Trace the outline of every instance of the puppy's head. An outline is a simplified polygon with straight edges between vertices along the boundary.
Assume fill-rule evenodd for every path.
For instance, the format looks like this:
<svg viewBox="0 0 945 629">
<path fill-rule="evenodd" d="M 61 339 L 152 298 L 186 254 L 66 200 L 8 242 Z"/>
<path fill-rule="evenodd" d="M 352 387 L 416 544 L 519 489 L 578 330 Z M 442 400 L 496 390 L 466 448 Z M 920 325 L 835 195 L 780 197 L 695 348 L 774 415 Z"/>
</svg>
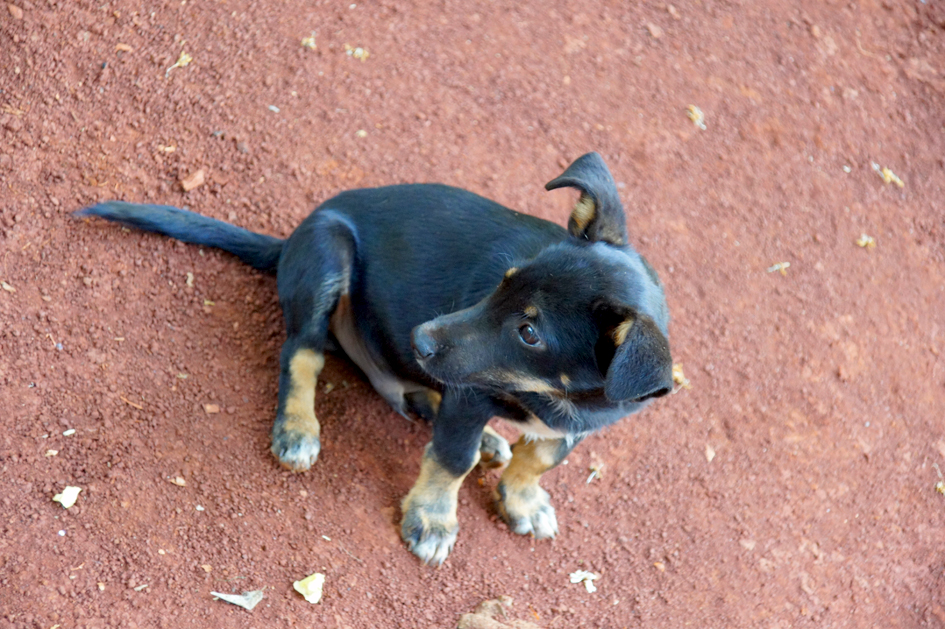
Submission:
<svg viewBox="0 0 945 629">
<path fill-rule="evenodd" d="M 625 218 L 612 177 L 597 153 L 581 157 L 560 177 L 548 184 L 549 189 L 562 186 L 578 187 L 583 193 L 569 221 L 570 240 L 548 247 L 528 263 L 508 271 L 495 291 L 473 307 L 430 320 L 414 329 L 412 340 L 418 362 L 430 376 L 450 385 L 472 385 L 498 389 L 509 393 L 526 392 L 561 396 L 598 393 L 613 403 L 640 401 L 667 394 L 672 388 L 672 365 L 667 336 L 668 317 L 663 292 L 653 270 L 626 242 Z"/>
</svg>

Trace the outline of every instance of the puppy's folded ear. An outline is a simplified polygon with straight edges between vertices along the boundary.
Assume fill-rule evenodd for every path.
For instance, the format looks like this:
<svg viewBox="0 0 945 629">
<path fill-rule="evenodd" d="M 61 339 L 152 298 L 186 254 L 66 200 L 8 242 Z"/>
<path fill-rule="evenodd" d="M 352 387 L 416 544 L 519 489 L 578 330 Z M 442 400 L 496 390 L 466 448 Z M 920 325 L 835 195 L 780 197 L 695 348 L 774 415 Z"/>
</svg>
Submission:
<svg viewBox="0 0 945 629">
<path fill-rule="evenodd" d="M 598 367 L 605 376 L 605 394 L 611 401 L 642 401 L 649 398 L 660 397 L 672 391 L 672 361 L 668 339 L 650 317 L 636 314 L 628 309 L 608 307 L 598 313 L 601 334 L 596 348 Z"/>
<path fill-rule="evenodd" d="M 581 196 L 572 213 L 568 223 L 568 229 L 572 236 L 593 241 L 602 241 L 615 245 L 628 245 L 625 214 L 619 198 L 615 182 L 606 164 L 598 153 L 593 152 L 584 155 L 573 162 L 563 174 L 546 184 L 546 190 L 552 190 L 563 187 L 573 187 L 581 191 Z"/>
</svg>

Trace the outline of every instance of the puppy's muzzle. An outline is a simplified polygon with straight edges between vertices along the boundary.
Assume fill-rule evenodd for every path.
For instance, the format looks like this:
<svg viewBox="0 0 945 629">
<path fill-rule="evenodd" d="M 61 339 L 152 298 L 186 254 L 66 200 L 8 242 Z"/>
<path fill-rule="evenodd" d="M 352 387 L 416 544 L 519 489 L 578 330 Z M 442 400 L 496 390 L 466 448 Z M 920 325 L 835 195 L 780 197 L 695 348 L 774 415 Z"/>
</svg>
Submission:
<svg viewBox="0 0 945 629">
<path fill-rule="evenodd" d="M 429 331 L 425 323 L 413 329 L 411 336 L 411 344 L 415 355 L 418 361 L 424 361 L 432 358 L 440 347 Z"/>
</svg>

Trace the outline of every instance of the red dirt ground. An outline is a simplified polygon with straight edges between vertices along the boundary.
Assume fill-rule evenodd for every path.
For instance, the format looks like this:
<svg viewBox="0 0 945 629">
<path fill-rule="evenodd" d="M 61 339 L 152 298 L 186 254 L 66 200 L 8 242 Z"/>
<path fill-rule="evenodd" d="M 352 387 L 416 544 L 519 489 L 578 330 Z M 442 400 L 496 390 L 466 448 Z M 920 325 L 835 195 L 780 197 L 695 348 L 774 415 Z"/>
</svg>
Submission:
<svg viewBox="0 0 945 629">
<path fill-rule="evenodd" d="M 251 1 L 7 0 L 0 4 L 0 302 L 0 626 L 17 628 L 186 627 L 451 627 L 483 599 L 511 596 L 510 617 L 546 627 L 945 627 L 945 496 L 935 491 L 945 466 L 945 12 L 937 0 L 761 2 L 714 0 L 668 5 L 600 0 L 511 3 L 445 0 L 439 3 Z M 602 152 L 621 186 L 633 243 L 656 266 L 668 289 L 673 350 L 693 385 L 584 443 L 544 481 L 558 510 L 561 534 L 553 543 L 517 537 L 498 522 L 490 498 L 497 472 L 473 473 L 461 492 L 459 543 L 442 569 L 422 567 L 397 538 L 398 503 L 414 480 L 429 429 L 394 415 L 342 357 L 329 359 L 323 379 L 335 387 L 316 401 L 325 441 L 316 468 L 298 476 L 281 470 L 267 451 L 282 331 L 274 281 L 224 254 L 70 217 L 70 212 L 101 199 L 147 200 L 181 206 L 283 237 L 319 202 L 346 188 L 433 180 L 462 186 L 524 211 L 564 223 L 574 196 L 542 189 L 570 160 L 589 150 Z M 266 599 L 251 613 L 212 599 L 210 592 L 264 588 Z M 292 582 L 317 570 L 327 574 L 324 600 L 312 607 L 292 591 Z M 83 487 L 77 504 L 67 512 L 50 499 L 67 484 Z M 600 573 L 594 595 L 567 579 L 581 567 Z M 205 184 L 185 194 L 178 181 L 203 168 Z M 872 162 L 901 176 L 904 188 L 882 182 Z M 705 111 L 705 131 L 686 118 L 690 103 Z M 587 483 L 589 465 L 603 463 L 603 479 Z M 863 233 L 876 238 L 872 250 L 854 244 Z M 194 60 L 165 74 L 185 50 Z M 365 61 L 346 53 L 346 45 L 368 50 Z M 785 275 L 766 269 L 790 261 Z M 314 31 L 317 49 L 300 45 Z"/>
</svg>

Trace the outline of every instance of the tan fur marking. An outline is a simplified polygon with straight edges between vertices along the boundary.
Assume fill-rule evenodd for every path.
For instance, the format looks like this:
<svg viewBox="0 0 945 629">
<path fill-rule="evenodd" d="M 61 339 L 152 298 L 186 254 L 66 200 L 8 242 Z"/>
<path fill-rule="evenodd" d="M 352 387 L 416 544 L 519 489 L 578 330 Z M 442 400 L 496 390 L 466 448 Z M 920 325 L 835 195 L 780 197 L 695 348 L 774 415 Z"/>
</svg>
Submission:
<svg viewBox="0 0 945 629">
<path fill-rule="evenodd" d="M 291 388 L 284 407 L 285 417 L 285 430 L 303 432 L 317 437 L 320 433 L 320 427 L 314 410 L 315 390 L 317 378 L 324 366 L 324 355 L 309 349 L 300 349 L 295 353 L 290 361 L 289 367 L 291 382 Z"/>
<path fill-rule="evenodd" d="M 432 447 L 428 446 L 424 453 L 419 474 L 416 482 L 406 497 L 402 500 L 402 509 L 405 513 L 415 505 L 422 505 L 432 508 L 431 514 L 438 514 L 437 524 L 449 528 L 457 525 L 456 510 L 459 489 L 468 472 L 478 464 L 481 455 L 476 452 L 472 467 L 459 477 L 454 476 L 439 463 L 431 454 Z M 421 511 L 419 515 L 425 528 L 429 525 L 428 514 Z"/>
<path fill-rule="evenodd" d="M 555 439 L 529 440 L 523 435 L 512 448 L 513 455 L 509 465 L 502 475 L 501 483 L 518 495 L 525 489 L 531 486 L 537 486 L 541 475 L 556 465 L 558 453 L 561 445 L 560 441 Z"/>
<path fill-rule="evenodd" d="M 518 267 L 511 267 L 505 272 L 504 276 L 505 278 L 509 278 L 513 275 L 518 271 Z"/>
<path fill-rule="evenodd" d="M 495 380 L 503 384 L 510 386 L 513 390 L 521 392 L 541 393 L 562 396 L 563 392 L 541 379 L 521 374 L 504 371 L 495 371 L 488 374 Z"/>
<path fill-rule="evenodd" d="M 611 336 L 618 347 L 623 344 L 634 323 L 634 319 L 627 319 L 619 324 L 614 330 Z"/>
<path fill-rule="evenodd" d="M 570 385 L 571 381 L 569 377 L 565 374 L 561 373 L 559 377 L 562 384 L 562 386 L 567 387 Z"/>
<path fill-rule="evenodd" d="M 538 313 L 537 307 L 533 306 L 529 306 L 524 309 L 524 314 L 529 317 L 533 318 L 537 317 Z"/>
<path fill-rule="evenodd" d="M 584 232 L 589 223 L 595 218 L 596 212 L 596 205 L 590 195 L 582 194 L 572 211 L 571 217 L 578 229 L 579 233 Z"/>
<path fill-rule="evenodd" d="M 438 413 L 440 406 L 442 402 L 442 394 L 435 390 L 431 389 L 427 389 L 425 392 L 430 403 L 434 410 Z"/>
</svg>

